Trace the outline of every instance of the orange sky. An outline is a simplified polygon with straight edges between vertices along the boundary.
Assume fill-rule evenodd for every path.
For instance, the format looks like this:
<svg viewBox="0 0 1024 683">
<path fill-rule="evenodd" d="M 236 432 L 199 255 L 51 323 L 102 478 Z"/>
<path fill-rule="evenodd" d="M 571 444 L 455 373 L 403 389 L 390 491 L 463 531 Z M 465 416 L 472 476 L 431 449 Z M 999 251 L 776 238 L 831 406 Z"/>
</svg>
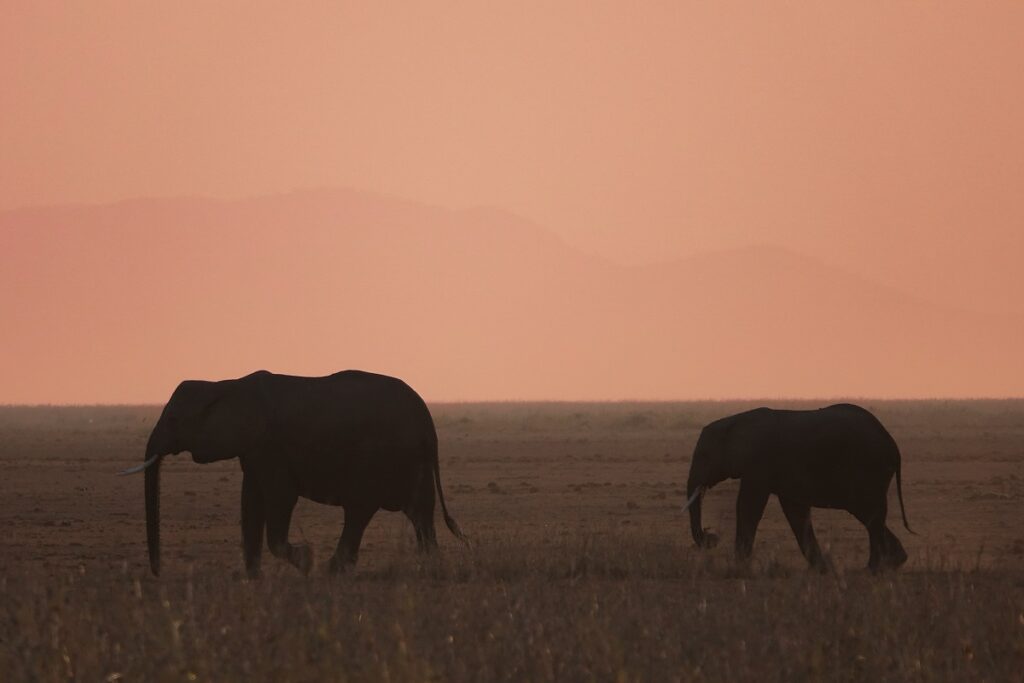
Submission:
<svg viewBox="0 0 1024 683">
<path fill-rule="evenodd" d="M 1024 313 L 1019 261 L 1024 251 L 1024 55 L 1022 3 L 821 2 L 801 3 L 666 2 L 662 3 L 403 3 L 146 3 L 92 2 L 5 2 L 0 22 L 0 208 L 167 196 L 250 197 L 308 187 L 349 187 L 451 208 L 485 205 L 505 208 L 547 227 L 584 252 L 622 263 L 648 263 L 747 245 L 780 245 L 932 302 L 988 313 Z"/>
</svg>

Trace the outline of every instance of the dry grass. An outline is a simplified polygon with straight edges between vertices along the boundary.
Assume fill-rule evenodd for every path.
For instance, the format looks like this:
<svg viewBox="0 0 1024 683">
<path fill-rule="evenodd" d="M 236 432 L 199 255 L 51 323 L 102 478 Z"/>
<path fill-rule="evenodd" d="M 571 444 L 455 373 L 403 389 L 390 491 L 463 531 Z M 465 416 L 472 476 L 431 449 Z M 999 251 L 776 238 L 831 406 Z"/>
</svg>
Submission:
<svg viewBox="0 0 1024 683">
<path fill-rule="evenodd" d="M 902 446 L 908 513 L 920 536 L 911 536 L 893 524 L 912 557 L 905 571 L 877 578 L 865 573 L 866 541 L 863 530 L 843 513 L 816 511 L 816 526 L 838 569 L 825 577 L 806 572 L 777 505 L 771 505 L 759 535 L 752 568 L 737 568 L 726 546 L 704 555 L 691 548 L 679 507 L 688 458 L 700 424 L 746 406 L 739 404 L 540 404 L 446 405 L 434 407 L 442 442 L 442 475 L 451 509 L 476 542 L 467 551 L 442 532 L 443 553 L 433 558 L 416 556 L 408 523 L 399 515 L 380 513 L 368 531 L 358 571 L 335 581 L 318 570 L 307 579 L 269 557 L 263 579 L 242 580 L 237 521 L 239 474 L 231 462 L 200 467 L 183 460 L 167 464 L 164 480 L 165 576 L 146 576 L 140 480 L 113 478 L 110 472 L 138 460 L 156 408 L 0 408 L 0 517 L 7 521 L 0 543 L 0 680 L 644 680 L 1024 680 L 1024 402 L 871 403 Z M 340 530 L 340 510 L 302 503 L 291 536 L 308 539 L 324 562 Z M 724 487 L 708 500 L 707 518 L 730 542 L 734 488 Z"/>
</svg>

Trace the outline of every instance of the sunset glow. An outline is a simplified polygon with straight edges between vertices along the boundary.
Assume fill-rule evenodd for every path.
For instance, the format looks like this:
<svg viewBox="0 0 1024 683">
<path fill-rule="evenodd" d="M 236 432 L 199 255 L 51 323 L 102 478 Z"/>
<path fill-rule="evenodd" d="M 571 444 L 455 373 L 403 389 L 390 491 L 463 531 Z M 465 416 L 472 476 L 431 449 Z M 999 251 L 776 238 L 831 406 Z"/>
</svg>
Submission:
<svg viewBox="0 0 1024 683">
<path fill-rule="evenodd" d="M 1024 51 L 1020 39 L 1024 5 L 1017 3 L 651 3 L 639 9 L 619 3 L 472 3 L 448 5 L 244 4 L 20 3 L 0 13 L 0 403 L 163 403 L 179 379 L 232 377 L 260 368 L 315 376 L 354 366 L 405 378 L 428 400 L 1024 396 L 1024 278 L 1019 262 L 1024 251 Z"/>
</svg>

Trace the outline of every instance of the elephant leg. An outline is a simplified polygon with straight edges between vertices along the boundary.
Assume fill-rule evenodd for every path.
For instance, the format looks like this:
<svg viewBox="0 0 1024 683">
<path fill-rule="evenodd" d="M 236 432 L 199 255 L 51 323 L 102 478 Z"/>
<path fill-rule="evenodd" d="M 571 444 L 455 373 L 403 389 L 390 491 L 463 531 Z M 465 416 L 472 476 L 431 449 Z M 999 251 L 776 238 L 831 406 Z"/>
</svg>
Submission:
<svg viewBox="0 0 1024 683">
<path fill-rule="evenodd" d="M 737 525 L 735 548 L 736 557 L 738 561 L 746 561 L 751 555 L 757 527 L 761 519 L 769 497 L 770 493 L 742 480 L 737 500 L 737 511 L 736 515 Z"/>
<path fill-rule="evenodd" d="M 268 547 L 274 556 L 287 561 L 305 574 L 309 572 L 313 563 L 312 549 L 307 545 L 294 545 L 288 542 L 288 536 L 292 514 L 298 498 L 297 493 L 293 491 L 278 491 L 268 492 L 264 489 L 264 498 L 266 502 L 266 524 Z"/>
<path fill-rule="evenodd" d="M 869 536 L 870 554 L 867 568 L 874 574 L 884 570 L 897 568 L 903 564 L 907 558 L 906 552 L 899 540 L 886 526 L 887 509 L 887 501 L 883 492 L 878 502 L 863 509 L 854 511 L 854 515 L 865 525 Z"/>
<path fill-rule="evenodd" d="M 330 561 L 329 568 L 331 573 L 338 574 L 355 565 L 363 534 L 368 524 L 377 510 L 376 506 L 350 506 L 345 508 L 345 519 L 343 531 L 335 553 Z"/>
<path fill-rule="evenodd" d="M 261 553 L 264 537 L 265 515 L 263 500 L 259 487 L 252 477 L 243 475 L 242 489 L 241 518 L 244 560 L 247 573 L 250 578 L 255 578 L 259 575 Z"/>
<path fill-rule="evenodd" d="M 885 528 L 884 522 L 876 518 L 869 521 L 866 525 L 868 531 L 870 552 L 868 564 L 868 569 L 873 573 L 877 573 L 883 569 L 884 548 L 885 536 L 884 532 Z"/>
<path fill-rule="evenodd" d="M 816 538 L 811 521 L 810 506 L 794 502 L 790 499 L 780 498 L 780 504 L 799 545 L 800 549 L 812 568 L 827 572 L 828 564 L 821 550 Z"/>
<path fill-rule="evenodd" d="M 434 523 L 435 495 L 434 483 L 429 468 L 424 468 L 425 470 L 416 486 L 412 499 L 404 511 L 413 525 L 416 535 L 418 551 L 424 553 L 429 553 L 437 548 L 436 532 Z"/>
<path fill-rule="evenodd" d="M 422 553 L 430 553 L 437 549 L 437 545 L 436 532 L 433 517 L 421 511 L 405 511 L 413 525 L 415 531 L 417 542 L 417 550 Z"/>
<path fill-rule="evenodd" d="M 884 569 L 897 569 L 905 563 L 908 557 L 906 552 L 898 538 L 891 531 L 887 526 L 883 524 L 881 532 L 882 538 L 882 552 L 881 567 Z"/>
</svg>

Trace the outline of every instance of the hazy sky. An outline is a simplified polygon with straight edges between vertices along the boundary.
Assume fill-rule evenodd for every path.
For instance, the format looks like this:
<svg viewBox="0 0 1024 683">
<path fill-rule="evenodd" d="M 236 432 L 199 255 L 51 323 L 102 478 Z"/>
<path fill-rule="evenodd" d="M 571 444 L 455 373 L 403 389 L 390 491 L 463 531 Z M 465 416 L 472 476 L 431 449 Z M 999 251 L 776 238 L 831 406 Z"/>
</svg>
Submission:
<svg viewBox="0 0 1024 683">
<path fill-rule="evenodd" d="M 1022 248 L 1024 161 L 1023 4 L 1010 2 L 614 3 L 242 3 L 33 2 L 6 2 L 0 12 L 0 207 L 183 194 L 242 196 L 309 186 L 347 186 L 451 206 L 498 204 L 548 225 L 586 249 L 640 261 L 746 242 L 789 242 L 848 263 L 876 259 L 879 243 L 935 252 L 914 259 L 933 267 L 968 250 L 975 259 L 1005 259 L 1007 242 Z M 866 269 L 894 270 L 894 257 Z"/>
<path fill-rule="evenodd" d="M 1024 51 L 1022 2 L 595 2 L 407 3 L 91 2 L 4 2 L 0 12 L 0 209 L 74 202 L 104 202 L 143 196 L 246 197 L 308 187 L 348 187 L 455 208 L 482 205 L 504 207 L 548 227 L 578 248 L 629 264 L 674 259 L 709 250 L 754 244 L 778 244 L 939 303 L 992 312 L 1024 312 L 1019 260 L 1024 252 Z"/>
</svg>

